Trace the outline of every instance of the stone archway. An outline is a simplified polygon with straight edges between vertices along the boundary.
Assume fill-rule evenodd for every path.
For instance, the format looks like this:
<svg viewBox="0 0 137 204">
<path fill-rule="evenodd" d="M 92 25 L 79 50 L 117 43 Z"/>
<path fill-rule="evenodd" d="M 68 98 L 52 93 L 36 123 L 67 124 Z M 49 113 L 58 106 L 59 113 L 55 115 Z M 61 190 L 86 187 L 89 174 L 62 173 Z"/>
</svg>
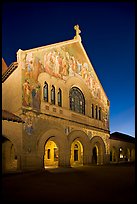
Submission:
<svg viewBox="0 0 137 204">
<path fill-rule="evenodd" d="M 14 145 L 9 139 L 5 138 L 4 140 L 3 138 L 2 147 L 2 172 L 4 173 L 10 171 L 16 171 L 17 169 L 17 153 Z"/>
<path fill-rule="evenodd" d="M 71 151 L 70 164 L 72 167 L 75 166 L 79 166 L 83 165 L 83 146 L 79 140 L 77 139 L 73 141 L 71 145 Z"/>
<path fill-rule="evenodd" d="M 11 154 L 14 155 L 12 158 L 14 157 L 16 161 L 12 163 L 18 163 L 17 164 L 16 168 L 12 168 L 12 169 L 20 171 L 22 168 L 22 137 L 22 123 L 12 122 L 13 121 L 2 120 L 2 136 L 7 139 L 8 143 L 6 143 L 5 139 L 2 143 L 3 152 L 6 151 L 11 152 Z M 6 155 L 4 156 L 4 152 L 3 155 L 4 158 Z M 8 150 L 9 149 L 10 149 L 12 150 Z M 5 144 L 4 143 L 5 140 Z M 13 147 L 12 145 L 13 143 Z M 15 166 L 14 164 L 13 166 Z M 16 153 L 13 153 L 14 152 Z"/>
<path fill-rule="evenodd" d="M 45 146 L 44 150 L 45 148 L 44 159 L 44 168 L 49 167 L 47 166 L 58 167 L 58 154 L 59 150 L 57 145 L 56 144 L 52 139 L 53 138 L 49 139 L 46 143 Z"/>
<path fill-rule="evenodd" d="M 135 161 L 135 149 L 133 147 L 131 150 L 131 161 Z"/>
<path fill-rule="evenodd" d="M 91 163 L 94 164 L 101 165 L 105 163 L 105 159 L 106 151 L 105 144 L 102 138 L 98 136 L 94 136 L 91 140 L 91 154 L 90 152 L 92 159 Z"/>
<path fill-rule="evenodd" d="M 58 155 L 58 162 L 53 162 L 53 157 L 52 158 L 52 162 L 50 163 L 50 162 L 48 163 L 54 165 L 53 164 L 60 166 L 69 166 L 70 162 L 69 161 L 70 156 L 69 151 L 67 138 L 65 134 L 61 131 L 60 130 L 55 128 L 56 129 L 51 129 L 47 131 L 42 135 L 41 136 L 37 142 L 37 150 L 41 165 L 40 169 L 45 167 L 44 158 L 45 160 L 45 147 L 47 151 L 51 151 L 52 156 L 53 156 L 54 152 L 54 147 L 56 150 L 56 155 Z M 51 150 L 47 150 L 49 145 L 48 144 L 49 141 L 53 141 L 51 142 L 52 147 Z M 47 147 L 46 145 L 47 143 Z M 48 155 L 48 152 L 47 153 Z"/>
<path fill-rule="evenodd" d="M 71 132 L 68 136 L 69 147 L 70 153 L 70 162 L 71 166 L 78 165 L 90 164 L 91 163 L 90 146 L 90 141 L 88 137 L 85 132 L 84 132 L 80 130 L 75 130 Z M 76 155 L 77 153 L 77 157 Z M 75 157 L 77 158 L 74 158 Z"/>
<path fill-rule="evenodd" d="M 92 156 L 92 164 L 97 164 L 98 150 L 97 146 L 95 145 L 93 149 Z"/>
<path fill-rule="evenodd" d="M 117 156 L 117 152 L 116 147 L 113 146 L 110 152 L 110 161 L 113 162 L 117 162 L 118 160 Z"/>
<path fill-rule="evenodd" d="M 131 162 L 130 161 L 131 159 L 130 150 L 128 147 L 126 150 L 125 161 Z"/>
</svg>

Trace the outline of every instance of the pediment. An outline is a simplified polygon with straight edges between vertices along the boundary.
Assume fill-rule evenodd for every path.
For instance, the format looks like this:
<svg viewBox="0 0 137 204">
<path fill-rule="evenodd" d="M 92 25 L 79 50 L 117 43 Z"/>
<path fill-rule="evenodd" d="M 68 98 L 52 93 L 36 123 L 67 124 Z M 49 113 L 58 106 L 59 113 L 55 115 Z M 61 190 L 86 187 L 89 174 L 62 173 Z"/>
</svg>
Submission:
<svg viewBox="0 0 137 204">
<path fill-rule="evenodd" d="M 67 79 L 73 76 L 75 76 L 83 80 L 87 87 L 91 92 L 94 98 L 96 98 L 102 101 L 104 105 L 108 105 L 108 101 L 107 97 L 99 80 L 91 63 L 81 42 L 81 40 L 73 38 L 75 39 L 67 41 L 66 41 L 42 47 L 32 49 L 24 51 L 20 50 L 18 52 L 18 62 L 19 66 L 21 66 L 23 73 L 23 82 L 26 79 L 30 80 L 30 82 L 37 82 L 39 74 L 43 72 L 45 72 L 51 76 L 62 80 L 67 81 Z"/>
</svg>

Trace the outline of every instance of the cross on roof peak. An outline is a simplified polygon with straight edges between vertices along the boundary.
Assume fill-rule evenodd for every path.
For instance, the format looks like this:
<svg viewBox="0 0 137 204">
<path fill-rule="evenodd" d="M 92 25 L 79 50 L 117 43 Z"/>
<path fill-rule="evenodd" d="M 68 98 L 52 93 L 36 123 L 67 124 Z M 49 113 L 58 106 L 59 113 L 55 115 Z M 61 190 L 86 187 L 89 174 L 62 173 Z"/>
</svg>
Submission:
<svg viewBox="0 0 137 204">
<path fill-rule="evenodd" d="M 80 39 L 81 41 L 81 38 L 79 34 L 81 33 L 81 31 L 78 24 L 74 26 L 74 28 L 76 31 L 76 37 L 75 35 L 74 39 Z"/>
</svg>

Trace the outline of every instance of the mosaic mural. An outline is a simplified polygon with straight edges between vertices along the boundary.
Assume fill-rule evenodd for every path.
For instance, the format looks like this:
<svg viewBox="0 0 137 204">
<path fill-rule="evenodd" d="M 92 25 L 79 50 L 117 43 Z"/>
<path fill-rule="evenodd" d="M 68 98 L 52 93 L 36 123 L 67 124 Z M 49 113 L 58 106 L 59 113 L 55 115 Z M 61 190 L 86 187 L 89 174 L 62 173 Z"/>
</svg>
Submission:
<svg viewBox="0 0 137 204">
<path fill-rule="evenodd" d="M 65 81 L 70 77 L 74 76 L 78 77 L 84 81 L 87 86 L 91 91 L 94 97 L 99 99 L 100 100 L 105 104 L 107 103 L 107 100 L 101 88 L 99 83 L 98 83 L 94 72 L 90 65 L 87 63 L 87 59 L 86 59 L 80 46 L 78 43 L 74 43 L 70 44 L 58 47 L 50 48 L 39 49 L 39 50 L 26 53 L 23 56 L 22 62 L 21 63 L 23 75 L 23 106 L 31 107 L 34 109 L 38 110 L 40 109 L 41 87 L 38 81 L 38 77 L 40 73 L 45 72 L 50 75 L 58 78 Z"/>
</svg>

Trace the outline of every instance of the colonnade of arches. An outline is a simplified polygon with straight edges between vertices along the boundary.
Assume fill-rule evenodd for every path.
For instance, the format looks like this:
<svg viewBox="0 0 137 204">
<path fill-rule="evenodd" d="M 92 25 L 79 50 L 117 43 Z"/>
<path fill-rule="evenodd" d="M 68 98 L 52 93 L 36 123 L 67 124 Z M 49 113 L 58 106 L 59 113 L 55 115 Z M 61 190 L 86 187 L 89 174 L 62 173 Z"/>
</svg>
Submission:
<svg viewBox="0 0 137 204">
<path fill-rule="evenodd" d="M 39 165 L 41 165 L 36 167 L 40 169 L 45 168 L 50 166 L 54 167 L 63 166 L 70 166 L 72 167 L 86 165 L 84 164 L 91 165 L 102 165 L 110 162 L 105 159 L 109 156 L 106 152 L 106 146 L 103 140 L 100 136 L 95 136 L 89 139 L 85 132 L 78 130 L 73 131 L 67 136 L 62 132 L 58 129 L 54 128 L 56 129 L 51 129 L 47 131 L 41 136 L 37 137 L 37 148 L 35 153 L 36 157 L 40 160 Z M 20 153 L 17 154 L 16 144 L 8 139 L 5 139 L 2 143 L 2 167 L 3 171 L 7 171 L 11 170 L 15 171 L 20 168 L 22 163 Z M 125 148 L 112 146 L 110 150 L 110 161 L 113 162 L 128 161 L 126 162 L 135 161 L 135 148 Z"/>
<path fill-rule="evenodd" d="M 85 164 L 94 164 L 101 165 L 105 162 L 104 159 L 106 152 L 106 148 L 103 140 L 101 137 L 97 136 L 93 137 L 90 141 L 85 132 L 79 131 L 74 131 L 69 134 L 68 137 L 63 137 L 65 136 L 56 130 L 50 130 L 45 133 L 39 140 L 38 145 L 38 152 L 41 158 L 42 156 L 43 158 L 43 164 L 42 164 L 44 168 L 51 166 L 57 167 L 58 166 L 71 166 L 71 167 L 84 165 Z M 51 134 L 53 135 L 55 136 L 51 136 Z"/>
<path fill-rule="evenodd" d="M 112 147 L 110 151 L 110 162 L 117 162 L 115 163 L 120 162 L 131 162 L 135 160 L 135 149 L 131 147 L 123 147 L 119 146 L 121 147 L 112 146 Z"/>
</svg>

